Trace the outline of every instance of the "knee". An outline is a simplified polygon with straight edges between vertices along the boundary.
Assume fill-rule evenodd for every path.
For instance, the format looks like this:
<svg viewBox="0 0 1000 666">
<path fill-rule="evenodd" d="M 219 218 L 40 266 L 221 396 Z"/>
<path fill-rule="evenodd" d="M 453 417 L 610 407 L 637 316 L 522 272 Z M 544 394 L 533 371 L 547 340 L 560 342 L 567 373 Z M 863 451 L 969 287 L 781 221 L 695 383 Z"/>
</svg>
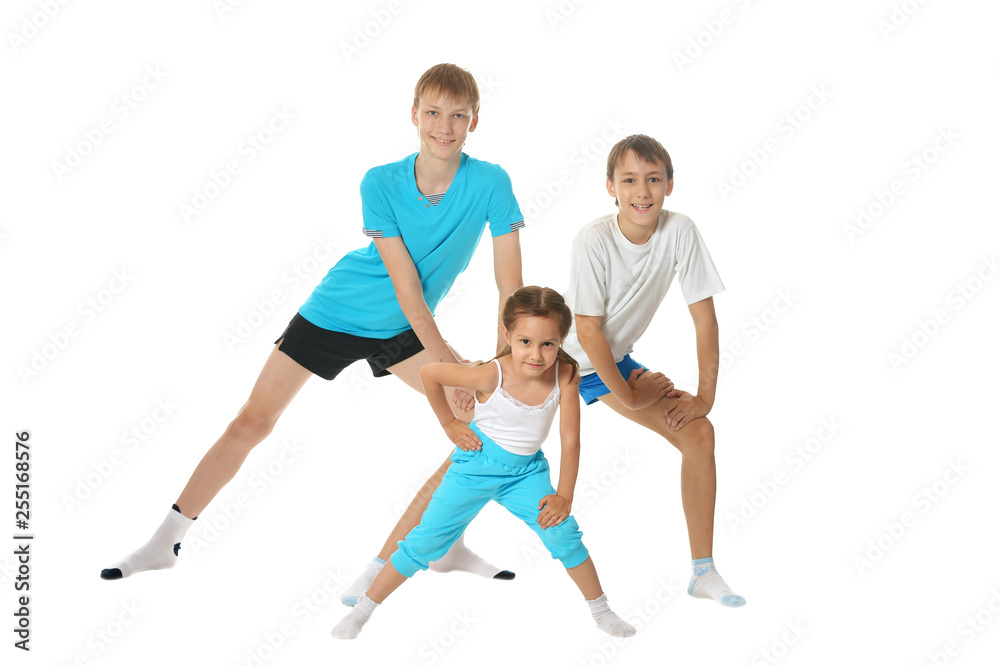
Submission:
<svg viewBox="0 0 1000 666">
<path fill-rule="evenodd" d="M 277 419 L 248 403 L 240 412 L 227 428 L 227 432 L 239 441 L 252 447 L 268 436 L 273 429 Z"/>
<path fill-rule="evenodd" d="M 691 431 L 686 433 L 681 448 L 683 455 L 714 457 L 714 450 L 715 440 L 714 427 L 708 419 L 703 417 L 692 421 L 682 428 L 682 431 Z"/>
</svg>

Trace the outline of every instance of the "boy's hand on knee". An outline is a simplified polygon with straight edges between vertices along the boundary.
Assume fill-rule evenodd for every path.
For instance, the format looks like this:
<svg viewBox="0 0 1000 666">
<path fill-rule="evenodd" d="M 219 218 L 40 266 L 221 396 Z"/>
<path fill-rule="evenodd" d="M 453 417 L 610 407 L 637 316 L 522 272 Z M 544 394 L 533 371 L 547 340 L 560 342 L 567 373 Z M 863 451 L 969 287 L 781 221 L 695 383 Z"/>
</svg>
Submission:
<svg viewBox="0 0 1000 666">
<path fill-rule="evenodd" d="M 468 425 L 457 419 L 455 419 L 443 427 L 449 438 L 456 446 L 464 451 L 477 451 L 482 448 L 482 444 L 478 438 Z"/>
<path fill-rule="evenodd" d="M 662 373 L 649 371 L 642 368 L 633 369 L 627 381 L 628 385 L 632 392 L 633 400 L 627 406 L 634 410 L 645 408 L 674 391 L 674 384 L 666 377 Z"/>
<path fill-rule="evenodd" d="M 544 529 L 560 524 L 570 515 L 571 507 L 569 501 L 559 495 L 551 494 L 543 497 L 539 502 L 539 509 L 540 513 L 537 520 L 540 527 Z"/>
<path fill-rule="evenodd" d="M 452 402 L 455 408 L 461 412 L 470 412 L 473 410 L 475 403 L 475 399 L 473 395 L 464 389 L 457 388 L 454 390 Z"/>
<path fill-rule="evenodd" d="M 684 392 L 680 392 L 680 397 L 664 410 L 664 416 L 667 427 L 673 431 L 679 430 L 692 420 L 707 416 L 710 410 L 707 404 L 697 396 Z"/>
</svg>

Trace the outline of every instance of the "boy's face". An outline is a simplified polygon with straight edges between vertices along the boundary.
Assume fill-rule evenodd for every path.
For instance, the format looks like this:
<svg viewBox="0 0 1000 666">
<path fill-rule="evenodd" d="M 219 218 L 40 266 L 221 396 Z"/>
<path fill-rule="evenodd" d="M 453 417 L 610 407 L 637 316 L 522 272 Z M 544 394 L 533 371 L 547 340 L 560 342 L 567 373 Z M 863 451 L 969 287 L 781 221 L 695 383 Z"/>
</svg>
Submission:
<svg viewBox="0 0 1000 666">
<path fill-rule="evenodd" d="M 643 161 L 632 151 L 628 151 L 614 168 L 613 178 L 607 180 L 607 188 L 610 195 L 617 198 L 619 203 L 619 223 L 624 233 L 647 231 L 651 235 L 663 206 L 664 200 L 672 191 L 672 179 L 667 181 L 666 166 L 662 162 L 650 163 Z"/>
<path fill-rule="evenodd" d="M 478 116 L 472 116 L 471 104 L 466 101 L 457 102 L 435 90 L 424 91 L 417 106 L 412 107 L 412 123 L 417 127 L 421 148 L 420 153 L 442 159 L 448 159 L 460 154 L 468 133 L 474 131 L 478 121 Z"/>
</svg>

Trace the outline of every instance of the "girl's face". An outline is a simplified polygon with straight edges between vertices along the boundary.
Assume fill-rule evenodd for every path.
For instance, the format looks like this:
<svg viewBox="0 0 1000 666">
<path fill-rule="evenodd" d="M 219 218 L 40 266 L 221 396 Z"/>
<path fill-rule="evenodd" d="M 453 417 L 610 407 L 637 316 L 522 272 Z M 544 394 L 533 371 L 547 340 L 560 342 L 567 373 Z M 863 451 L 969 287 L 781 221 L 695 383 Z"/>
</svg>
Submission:
<svg viewBox="0 0 1000 666">
<path fill-rule="evenodd" d="M 504 328 L 504 335 L 510 347 L 515 370 L 519 375 L 532 377 L 541 375 L 554 364 L 562 337 L 557 319 L 551 316 L 545 317 L 522 315 L 515 319 L 510 329 Z"/>
</svg>

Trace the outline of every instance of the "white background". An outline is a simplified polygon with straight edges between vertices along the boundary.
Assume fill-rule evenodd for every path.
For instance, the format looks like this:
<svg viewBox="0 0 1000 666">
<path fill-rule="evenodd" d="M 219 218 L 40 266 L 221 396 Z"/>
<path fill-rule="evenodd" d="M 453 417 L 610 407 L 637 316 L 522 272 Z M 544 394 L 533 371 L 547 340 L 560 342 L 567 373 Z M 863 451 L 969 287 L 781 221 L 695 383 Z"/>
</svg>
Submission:
<svg viewBox="0 0 1000 666">
<path fill-rule="evenodd" d="M 983 664 L 1000 649 L 1000 578 L 995 508 L 998 294 L 995 261 L 1000 245 L 993 206 L 998 138 L 996 4 L 985 2 L 902 4 L 889 2 L 562 2 L 245 2 L 226 12 L 222 3 L 49 3 L 16 0 L 3 9 L 0 264 L 2 324 L 3 539 L 3 663 L 389 664 L 930 663 Z M 508 170 L 529 226 L 521 232 L 525 282 L 566 287 L 570 240 L 581 225 L 614 209 L 604 189 L 604 160 L 612 142 L 634 131 L 660 138 L 674 159 L 676 188 L 666 205 L 695 219 L 728 288 L 716 298 L 723 350 L 739 342 L 741 352 L 726 361 L 711 419 L 717 428 L 718 494 L 715 557 L 722 574 L 749 602 L 739 611 L 686 597 L 689 555 L 678 490 L 680 456 L 670 445 L 596 405 L 583 411 L 583 455 L 575 508 L 612 606 L 640 626 L 635 638 L 617 645 L 595 630 L 579 594 L 556 561 L 534 553 L 535 536 L 495 506 L 467 531 L 470 546 L 518 575 L 514 582 L 491 582 L 463 574 L 420 574 L 389 600 L 356 642 L 335 641 L 328 631 L 343 614 L 336 592 L 375 554 L 403 506 L 450 449 L 423 399 L 392 378 L 374 382 L 360 364 L 331 384 L 313 378 L 239 475 L 197 521 L 175 569 L 107 583 L 97 573 L 143 542 L 160 521 L 202 455 L 243 403 L 275 337 L 337 257 L 362 244 L 358 185 L 365 170 L 418 149 L 409 116 L 413 84 L 426 68 L 442 60 L 470 68 L 484 92 L 480 122 L 465 150 Z M 473 359 L 491 356 L 495 293 L 488 241 L 437 313 L 445 337 Z M 14 649 L 13 432 L 32 431 L 31 654 Z M 693 326 L 676 289 L 634 354 L 690 390 L 696 382 Z M 187 222 L 181 212 L 231 159 L 241 171 Z M 248 162 L 245 142 L 267 127 L 277 108 L 295 118 Z M 855 233 L 859 206 L 881 214 Z M 68 172 L 59 168 L 73 151 L 86 154 Z M 558 470 L 555 434 L 545 448 Z"/>
</svg>

